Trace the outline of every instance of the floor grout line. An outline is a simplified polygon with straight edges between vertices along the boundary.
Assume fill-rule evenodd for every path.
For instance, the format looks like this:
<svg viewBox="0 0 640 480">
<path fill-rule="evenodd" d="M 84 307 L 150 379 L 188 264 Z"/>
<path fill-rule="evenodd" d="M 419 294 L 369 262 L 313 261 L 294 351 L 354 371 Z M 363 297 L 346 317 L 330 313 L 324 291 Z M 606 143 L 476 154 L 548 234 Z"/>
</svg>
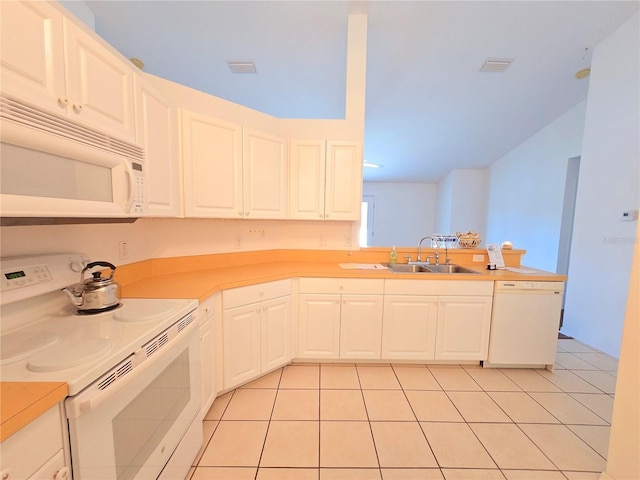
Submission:
<svg viewBox="0 0 640 480">
<path fill-rule="evenodd" d="M 322 477 L 321 470 L 325 468 L 330 470 L 349 469 L 360 470 L 373 469 L 377 470 L 383 479 L 383 468 L 380 462 L 380 455 L 373 431 L 373 424 L 377 422 L 406 423 L 417 423 L 436 463 L 436 467 L 424 467 L 440 471 L 445 479 L 444 470 L 498 470 L 505 478 L 509 478 L 502 470 L 517 470 L 532 471 L 537 469 L 509 469 L 501 468 L 485 445 L 470 425 L 490 423 L 508 425 L 514 425 L 550 463 L 555 469 L 543 470 L 539 471 L 556 471 L 565 478 L 569 478 L 559 467 L 536 443 L 523 429 L 523 425 L 545 425 L 562 426 L 579 442 L 587 447 L 600 458 L 607 460 L 597 450 L 570 428 L 571 426 L 604 427 L 610 427 L 610 423 L 590 407 L 579 400 L 573 395 L 605 395 L 610 398 L 613 396 L 574 373 L 575 369 L 562 369 L 570 372 L 581 380 L 597 389 L 597 392 L 575 392 L 573 388 L 563 388 L 552 381 L 546 376 L 533 369 L 541 378 L 555 386 L 559 391 L 554 392 L 545 390 L 525 389 L 513 379 L 500 370 L 499 371 L 520 390 L 495 390 L 490 386 L 485 389 L 466 369 L 463 365 L 458 366 L 481 390 L 468 390 L 446 389 L 426 364 L 425 367 L 440 389 L 412 388 L 405 388 L 396 369 L 404 364 L 379 364 L 374 366 L 389 368 L 400 388 L 363 388 L 360 367 L 370 366 L 356 364 L 351 366 L 355 371 L 359 388 L 328 388 L 323 388 L 322 380 L 323 376 L 322 363 L 306 364 L 317 366 L 317 388 L 299 388 L 291 384 L 286 388 L 282 388 L 282 381 L 284 377 L 285 367 L 281 368 L 276 386 L 270 390 L 276 390 L 268 421 L 266 431 L 255 472 L 254 480 L 258 480 L 261 466 L 273 417 L 278 400 L 279 392 L 289 390 L 317 390 L 318 408 L 317 412 L 318 438 L 318 460 L 317 467 L 304 467 L 316 471 L 316 480 Z M 442 421 L 435 419 L 428 420 L 423 423 L 440 423 L 463 424 L 469 429 L 494 464 L 496 468 L 448 467 L 443 467 L 438 459 L 417 415 L 414 407 L 409 400 L 407 391 L 420 391 L 443 392 L 462 419 L 462 422 L 448 421 Z M 322 467 L 321 460 L 322 449 L 321 444 L 321 436 L 322 422 L 367 422 L 377 461 L 377 467 Z M 365 390 L 401 390 L 414 418 L 410 420 L 372 420 L 369 411 L 365 397 Z M 330 419 L 322 420 L 322 390 L 360 391 L 360 398 L 364 406 L 366 416 L 366 420 Z M 603 421 L 606 425 L 594 425 L 590 423 L 565 423 L 561 421 L 543 405 L 531 395 L 533 393 L 561 393 L 574 400 Z M 452 392 L 468 392 L 483 393 L 490 398 L 492 405 L 498 408 L 509 420 L 504 422 L 468 422 L 451 397 Z M 504 393 L 524 393 L 554 419 L 559 423 L 537 422 L 517 422 L 489 393 Z M 217 423 L 203 448 L 203 452 L 198 461 L 193 467 L 189 477 L 193 477 L 198 468 L 226 468 L 222 466 L 206 466 L 200 465 L 203 456 L 213 439 L 222 421 L 232 422 L 235 420 L 224 420 L 224 416 L 231 404 L 238 389 L 233 389 L 231 394 L 218 419 L 210 419 L 205 421 L 216 421 Z M 606 371 L 594 364 L 595 369 L 590 371 Z M 420 469 L 416 467 L 393 467 L 403 469 Z M 298 467 L 275 467 L 273 468 L 294 469 Z M 282 422 L 293 421 L 300 421 L 293 419 L 283 419 Z M 578 359 L 589 362 L 576 356 Z"/>
</svg>

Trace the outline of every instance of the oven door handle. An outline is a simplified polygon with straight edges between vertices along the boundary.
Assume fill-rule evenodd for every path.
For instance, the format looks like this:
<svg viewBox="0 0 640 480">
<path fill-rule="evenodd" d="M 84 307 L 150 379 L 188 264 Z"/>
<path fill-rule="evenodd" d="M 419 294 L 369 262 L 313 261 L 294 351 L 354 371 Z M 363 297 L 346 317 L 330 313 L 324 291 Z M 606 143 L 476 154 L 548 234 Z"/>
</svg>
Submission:
<svg viewBox="0 0 640 480">
<path fill-rule="evenodd" d="M 172 362 L 192 342 L 199 343 L 197 322 L 191 322 L 177 339 L 175 344 L 170 343 L 166 345 L 170 350 L 163 349 L 159 352 L 174 352 L 169 355 L 165 355 L 146 357 L 144 350 L 140 349 L 130 356 L 131 368 L 125 375 L 117 379 L 107 387 L 102 390 L 95 386 L 98 382 L 94 383 L 87 391 L 80 393 L 74 397 L 69 397 L 65 402 L 67 418 L 76 418 L 95 410 L 105 403 L 117 397 L 122 391 L 139 382 L 141 376 L 152 379 Z M 156 374 L 147 375 L 154 370 L 159 370 Z M 136 385 L 141 390 L 145 385 Z"/>
</svg>

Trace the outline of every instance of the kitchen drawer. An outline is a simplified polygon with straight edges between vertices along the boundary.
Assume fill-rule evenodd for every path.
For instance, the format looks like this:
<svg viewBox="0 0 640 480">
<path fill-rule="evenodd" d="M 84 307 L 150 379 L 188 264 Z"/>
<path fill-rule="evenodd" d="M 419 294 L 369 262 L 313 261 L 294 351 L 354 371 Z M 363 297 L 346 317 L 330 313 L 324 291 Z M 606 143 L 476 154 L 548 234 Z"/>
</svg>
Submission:
<svg viewBox="0 0 640 480">
<path fill-rule="evenodd" d="M 290 279 L 277 281 L 226 290 L 223 291 L 223 308 L 226 309 L 263 301 L 288 295 L 291 295 L 292 288 Z"/>
<path fill-rule="evenodd" d="M 299 278 L 299 293 L 306 293 L 351 294 L 382 294 L 384 290 L 384 279 L 365 279 L 343 278 Z"/>
<path fill-rule="evenodd" d="M 214 316 L 215 312 L 215 306 L 217 294 L 215 294 L 208 298 L 198 306 L 197 313 L 199 324 L 202 325 L 207 322 L 210 318 Z"/>
<path fill-rule="evenodd" d="M 402 280 L 386 279 L 385 284 L 384 293 L 396 295 L 485 295 L 489 296 L 493 295 L 493 281 L 455 280 Z"/>
<path fill-rule="evenodd" d="M 47 463 L 63 449 L 63 439 L 60 408 L 59 404 L 57 404 L 1 443 L 2 455 L 0 459 L 0 472 L 10 471 L 10 478 L 23 479 L 32 477 L 37 471 L 46 466 Z"/>
</svg>

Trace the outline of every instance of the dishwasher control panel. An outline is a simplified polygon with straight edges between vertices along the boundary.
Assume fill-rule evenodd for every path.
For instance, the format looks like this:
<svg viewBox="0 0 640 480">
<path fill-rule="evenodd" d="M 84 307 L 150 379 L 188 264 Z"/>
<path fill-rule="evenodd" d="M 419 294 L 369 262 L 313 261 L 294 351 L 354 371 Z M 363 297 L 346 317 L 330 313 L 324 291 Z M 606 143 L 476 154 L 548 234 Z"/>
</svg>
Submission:
<svg viewBox="0 0 640 480">
<path fill-rule="evenodd" d="M 495 285 L 495 291 L 509 292 L 510 291 L 536 291 L 549 293 L 554 292 L 562 293 L 564 290 L 564 282 L 544 281 L 497 281 Z"/>
</svg>

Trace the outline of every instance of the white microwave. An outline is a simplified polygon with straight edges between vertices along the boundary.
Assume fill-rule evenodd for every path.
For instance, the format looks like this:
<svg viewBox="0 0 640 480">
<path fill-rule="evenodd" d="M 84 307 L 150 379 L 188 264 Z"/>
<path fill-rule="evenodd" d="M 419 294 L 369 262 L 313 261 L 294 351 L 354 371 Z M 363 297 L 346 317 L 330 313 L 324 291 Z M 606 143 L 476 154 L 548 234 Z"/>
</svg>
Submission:
<svg viewBox="0 0 640 480">
<path fill-rule="evenodd" d="M 8 99 L 2 96 L 0 147 L 0 201 L 1 217 L 42 217 L 119 218 L 143 216 L 146 212 L 145 157 L 143 148 L 112 137 L 67 120 Z"/>
</svg>

